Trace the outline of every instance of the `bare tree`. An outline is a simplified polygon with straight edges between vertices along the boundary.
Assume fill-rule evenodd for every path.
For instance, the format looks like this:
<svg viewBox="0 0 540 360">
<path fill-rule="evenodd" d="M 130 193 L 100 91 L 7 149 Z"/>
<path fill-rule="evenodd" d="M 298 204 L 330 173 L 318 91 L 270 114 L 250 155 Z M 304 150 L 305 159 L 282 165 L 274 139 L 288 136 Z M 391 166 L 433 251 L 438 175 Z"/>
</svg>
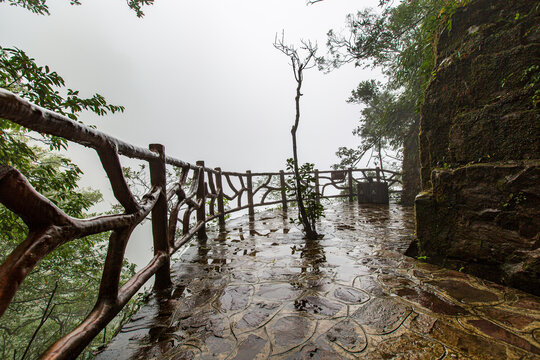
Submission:
<svg viewBox="0 0 540 360">
<path fill-rule="evenodd" d="M 300 117 L 300 97 L 302 96 L 301 89 L 303 81 L 303 71 L 312 68 L 316 66 L 316 58 L 317 44 L 310 41 L 301 40 L 301 44 L 298 49 L 293 45 L 286 45 L 284 41 L 284 33 L 283 31 L 280 38 L 277 33 L 275 39 L 273 46 L 278 50 L 285 54 L 289 59 L 297 85 L 295 98 L 296 110 L 295 121 L 291 131 L 293 146 L 293 156 L 296 190 L 296 195 L 300 220 L 303 226 L 307 238 L 311 240 L 317 239 L 318 235 L 314 226 L 310 222 L 307 215 L 302 196 L 298 162 L 296 134 L 298 129 Z"/>
</svg>

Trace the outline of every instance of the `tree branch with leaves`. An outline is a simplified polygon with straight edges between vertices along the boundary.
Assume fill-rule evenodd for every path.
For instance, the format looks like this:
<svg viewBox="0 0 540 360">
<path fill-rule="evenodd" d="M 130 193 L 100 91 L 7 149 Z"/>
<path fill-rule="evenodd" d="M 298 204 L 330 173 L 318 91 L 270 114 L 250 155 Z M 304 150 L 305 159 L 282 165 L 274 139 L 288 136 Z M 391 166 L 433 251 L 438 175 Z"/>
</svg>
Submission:
<svg viewBox="0 0 540 360">
<path fill-rule="evenodd" d="M 367 9 L 348 15 L 346 22 L 347 30 L 340 34 L 330 29 L 327 42 L 328 56 L 318 59 L 319 68 L 329 71 L 349 63 L 359 67 L 379 67 L 388 80 L 384 83 L 372 80 L 361 82 L 357 89 L 353 90 L 348 102 L 362 105 L 360 124 L 352 133 L 361 138 L 361 144 L 356 148 L 340 148 L 336 154 L 341 160 L 337 168 L 355 165 L 372 149 L 379 154 L 379 164 L 383 165 L 382 150 L 402 151 L 403 155 L 402 167 L 403 183 L 402 202 L 411 205 L 420 187 L 418 152 L 419 115 L 418 110 L 423 98 L 423 90 L 430 77 L 433 66 L 433 53 L 432 46 L 438 25 L 444 21 L 444 7 L 453 5 L 457 0 L 411 0 L 402 2 L 393 7 L 388 1 L 381 1 L 382 11 Z"/>
<path fill-rule="evenodd" d="M 46 0 L 0 0 L 0 4 L 7 3 L 12 6 L 21 7 L 33 13 L 40 15 L 50 15 L 49 8 Z M 128 7 L 134 11 L 138 17 L 143 17 L 144 14 L 141 7 L 151 5 L 154 3 L 154 0 L 126 0 Z M 81 0 L 70 0 L 70 5 L 81 5 Z"/>
</svg>

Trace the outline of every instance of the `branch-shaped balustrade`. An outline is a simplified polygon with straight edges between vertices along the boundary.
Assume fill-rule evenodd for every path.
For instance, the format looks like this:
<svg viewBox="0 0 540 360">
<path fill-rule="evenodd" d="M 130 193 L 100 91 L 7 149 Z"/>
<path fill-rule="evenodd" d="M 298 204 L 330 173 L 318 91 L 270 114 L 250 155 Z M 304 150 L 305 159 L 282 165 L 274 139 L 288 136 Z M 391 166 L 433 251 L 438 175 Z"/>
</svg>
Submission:
<svg viewBox="0 0 540 360">
<path fill-rule="evenodd" d="M 286 210 L 293 197 L 288 197 L 286 179 L 294 174 L 285 172 L 253 173 L 224 172 L 219 168 L 207 168 L 201 160 L 194 165 L 166 155 L 163 145 L 153 144 L 147 149 L 129 144 L 97 130 L 87 127 L 68 118 L 37 106 L 5 90 L 0 89 L 0 117 L 40 133 L 60 137 L 96 150 L 107 176 L 115 197 L 124 209 L 124 213 L 87 219 L 77 219 L 69 216 L 47 199 L 35 191 L 29 182 L 16 168 L 0 163 L 0 202 L 23 219 L 29 229 L 26 239 L 17 246 L 0 267 L 0 316 L 4 313 L 24 279 L 42 259 L 61 245 L 90 235 L 111 231 L 98 298 L 94 308 L 79 326 L 56 342 L 42 355 L 43 359 L 74 359 L 110 321 L 117 315 L 130 299 L 151 277 L 155 275 L 154 290 L 165 290 L 171 285 L 170 272 L 170 256 L 196 236 L 201 242 L 206 240 L 206 223 L 215 220 L 224 227 L 226 215 L 243 210 L 253 216 L 256 207 L 280 204 Z M 343 171 L 315 171 L 315 186 L 320 198 L 345 197 L 352 201 L 355 183 L 385 180 L 391 186 L 400 183 L 400 173 L 379 169 L 350 169 Z M 151 213 L 154 254 L 152 260 L 121 287 L 120 278 L 125 250 L 132 231 Z M 133 194 L 122 171 L 120 155 L 149 162 L 151 190 L 139 202 Z M 167 177 L 167 165 L 179 170 L 179 177 L 172 182 Z M 338 194 L 329 194 L 332 188 Z"/>
</svg>

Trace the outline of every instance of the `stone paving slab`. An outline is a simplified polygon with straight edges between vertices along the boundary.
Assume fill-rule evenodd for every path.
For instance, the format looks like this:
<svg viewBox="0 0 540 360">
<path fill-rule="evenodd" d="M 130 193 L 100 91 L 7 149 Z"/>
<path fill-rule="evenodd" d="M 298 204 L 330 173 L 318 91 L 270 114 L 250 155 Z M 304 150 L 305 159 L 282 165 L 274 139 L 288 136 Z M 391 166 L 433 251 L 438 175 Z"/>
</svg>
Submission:
<svg viewBox="0 0 540 360">
<path fill-rule="evenodd" d="M 411 210 L 397 206 L 361 206 L 338 202 L 327 209 L 321 227 L 324 239 L 306 242 L 299 229 L 288 223 L 288 215 L 279 210 L 258 212 L 253 223 L 247 217 L 229 221 L 226 232 L 209 233 L 209 240 L 204 244 L 191 244 L 174 266 L 174 288 L 167 294 L 154 295 L 97 359 L 431 359 L 540 359 L 540 298 L 459 272 L 424 263 L 402 255 L 412 239 L 414 224 Z"/>
</svg>

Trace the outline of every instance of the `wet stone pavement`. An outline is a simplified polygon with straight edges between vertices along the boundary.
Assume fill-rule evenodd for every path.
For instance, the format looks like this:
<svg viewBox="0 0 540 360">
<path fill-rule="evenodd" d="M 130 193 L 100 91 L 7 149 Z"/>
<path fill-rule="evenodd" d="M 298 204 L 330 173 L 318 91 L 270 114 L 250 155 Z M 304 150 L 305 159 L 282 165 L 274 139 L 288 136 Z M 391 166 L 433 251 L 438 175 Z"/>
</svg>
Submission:
<svg viewBox="0 0 540 360">
<path fill-rule="evenodd" d="M 280 210 L 258 212 L 253 223 L 246 217 L 228 221 L 226 233 L 209 232 L 209 240 L 200 246 L 195 239 L 174 266 L 174 287 L 169 294 L 153 295 L 97 359 L 365 359 L 540 359 L 540 298 L 462 273 L 427 264 L 402 255 L 411 240 L 414 229 L 412 210 L 396 206 L 361 206 L 354 204 L 336 203 L 328 207 L 320 229 L 326 236 L 318 241 L 306 241 L 298 228 L 290 224 L 286 215 Z"/>
</svg>

